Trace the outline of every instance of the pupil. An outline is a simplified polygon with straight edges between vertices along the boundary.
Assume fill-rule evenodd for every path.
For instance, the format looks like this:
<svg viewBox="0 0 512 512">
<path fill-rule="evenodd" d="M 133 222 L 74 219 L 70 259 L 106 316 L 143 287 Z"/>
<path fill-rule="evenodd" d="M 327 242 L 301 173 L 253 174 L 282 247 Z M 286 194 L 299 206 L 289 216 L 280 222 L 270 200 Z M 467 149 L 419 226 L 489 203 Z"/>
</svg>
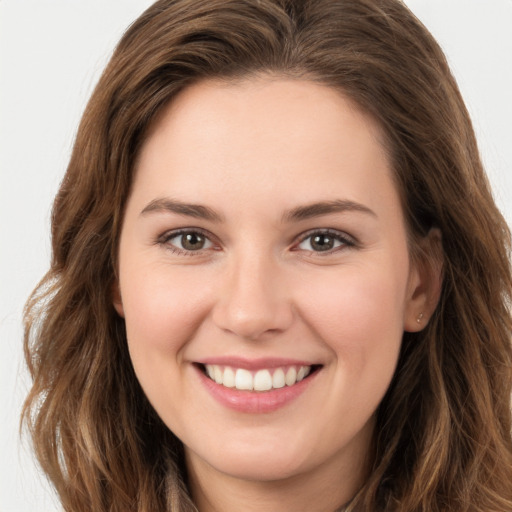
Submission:
<svg viewBox="0 0 512 512">
<path fill-rule="evenodd" d="M 201 249 L 204 245 L 204 238 L 200 234 L 194 233 L 190 233 L 182 236 L 182 248 L 189 250 L 197 250 Z"/>
<path fill-rule="evenodd" d="M 334 242 L 333 238 L 327 235 L 323 234 L 324 235 L 317 235 L 313 237 L 311 244 L 314 249 L 318 251 L 325 251 L 329 250 L 333 248 Z"/>
</svg>

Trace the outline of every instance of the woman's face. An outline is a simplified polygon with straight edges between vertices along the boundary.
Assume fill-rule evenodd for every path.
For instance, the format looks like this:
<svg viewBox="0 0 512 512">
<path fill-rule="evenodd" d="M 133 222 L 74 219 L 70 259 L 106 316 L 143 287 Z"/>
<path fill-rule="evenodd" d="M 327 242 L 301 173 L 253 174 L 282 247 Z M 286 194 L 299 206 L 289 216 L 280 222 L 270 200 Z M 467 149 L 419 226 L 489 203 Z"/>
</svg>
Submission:
<svg viewBox="0 0 512 512">
<path fill-rule="evenodd" d="M 373 416 L 393 376 L 404 330 L 418 330 L 417 318 L 422 310 L 421 276 L 409 259 L 403 213 L 379 130 L 374 122 L 335 90 L 308 82 L 264 78 L 229 85 L 211 81 L 189 87 L 176 98 L 154 125 L 137 160 L 135 179 L 122 226 L 119 254 L 119 285 L 114 304 L 126 321 L 128 344 L 135 371 L 146 394 L 160 417 L 185 445 L 189 469 L 251 480 L 278 480 L 300 475 L 334 471 L 348 480 L 360 478 L 373 429 Z"/>
</svg>

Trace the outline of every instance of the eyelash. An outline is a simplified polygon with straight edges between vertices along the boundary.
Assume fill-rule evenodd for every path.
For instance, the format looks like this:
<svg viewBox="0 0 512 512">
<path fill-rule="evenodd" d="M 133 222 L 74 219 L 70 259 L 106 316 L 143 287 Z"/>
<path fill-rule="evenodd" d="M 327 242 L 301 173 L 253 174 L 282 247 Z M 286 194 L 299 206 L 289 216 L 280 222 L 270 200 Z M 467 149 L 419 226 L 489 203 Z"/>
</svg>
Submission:
<svg viewBox="0 0 512 512">
<path fill-rule="evenodd" d="M 212 234 L 200 228 L 188 228 L 184 229 L 180 229 L 167 232 L 157 238 L 157 243 L 169 250 L 174 254 L 190 256 L 195 256 L 203 254 L 204 252 L 213 248 L 215 250 L 215 243 L 212 239 L 214 238 Z M 301 250 L 299 246 L 316 235 L 331 237 L 334 241 L 341 243 L 338 246 L 324 251 L 319 251 L 304 249 L 306 251 L 317 256 L 327 256 L 344 249 L 357 247 L 357 241 L 352 237 L 340 231 L 332 229 L 315 229 L 302 234 L 294 244 L 291 250 L 296 251 Z M 173 239 L 184 235 L 199 235 L 211 244 L 211 247 L 203 248 L 196 250 L 189 250 L 177 247 L 169 242 Z"/>
<path fill-rule="evenodd" d="M 306 250 L 316 256 L 327 256 L 344 249 L 355 247 L 357 246 L 356 240 L 352 237 L 343 232 L 332 229 L 315 229 L 304 233 L 294 247 L 297 247 L 307 240 L 319 235 L 322 236 L 327 236 L 340 243 L 341 244 L 337 247 L 323 251 Z M 300 249 L 292 249 L 296 251 Z"/>
<path fill-rule="evenodd" d="M 169 242 L 173 239 L 185 235 L 191 235 L 189 234 L 199 235 L 209 242 L 215 247 L 215 243 L 211 240 L 214 238 L 212 234 L 200 228 L 188 228 L 184 229 L 180 229 L 167 232 L 158 237 L 157 242 L 159 245 L 163 246 L 174 254 L 180 255 L 193 256 L 201 254 L 206 250 L 211 249 L 188 250 L 177 247 Z"/>
</svg>

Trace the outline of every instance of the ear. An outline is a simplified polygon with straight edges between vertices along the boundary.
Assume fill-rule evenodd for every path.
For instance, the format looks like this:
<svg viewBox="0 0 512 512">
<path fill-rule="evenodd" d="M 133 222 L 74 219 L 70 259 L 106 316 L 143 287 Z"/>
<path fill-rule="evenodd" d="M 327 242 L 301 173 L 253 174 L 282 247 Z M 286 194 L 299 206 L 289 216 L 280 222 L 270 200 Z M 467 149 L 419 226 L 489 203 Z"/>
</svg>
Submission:
<svg viewBox="0 0 512 512">
<path fill-rule="evenodd" d="M 442 239 L 440 229 L 432 228 L 426 237 L 420 240 L 416 251 L 417 255 L 413 260 L 411 264 L 404 314 L 404 330 L 410 332 L 417 332 L 426 327 L 439 301 L 442 287 L 443 275 L 443 262 Z"/>
<path fill-rule="evenodd" d="M 111 292 L 112 302 L 115 309 L 120 316 L 124 319 L 124 310 L 119 283 L 119 280 L 116 278 L 111 288 Z"/>
</svg>

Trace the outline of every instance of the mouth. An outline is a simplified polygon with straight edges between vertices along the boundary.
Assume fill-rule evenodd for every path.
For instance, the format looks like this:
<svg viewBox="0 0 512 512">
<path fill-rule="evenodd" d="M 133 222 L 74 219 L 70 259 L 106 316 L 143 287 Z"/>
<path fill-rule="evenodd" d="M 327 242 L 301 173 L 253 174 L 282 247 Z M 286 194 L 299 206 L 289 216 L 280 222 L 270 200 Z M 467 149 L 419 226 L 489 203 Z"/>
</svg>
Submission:
<svg viewBox="0 0 512 512">
<path fill-rule="evenodd" d="M 197 363 L 198 367 L 207 378 L 219 385 L 229 389 L 259 393 L 285 388 L 290 388 L 307 379 L 320 370 L 321 365 L 290 365 L 252 370 L 226 365 Z"/>
</svg>

